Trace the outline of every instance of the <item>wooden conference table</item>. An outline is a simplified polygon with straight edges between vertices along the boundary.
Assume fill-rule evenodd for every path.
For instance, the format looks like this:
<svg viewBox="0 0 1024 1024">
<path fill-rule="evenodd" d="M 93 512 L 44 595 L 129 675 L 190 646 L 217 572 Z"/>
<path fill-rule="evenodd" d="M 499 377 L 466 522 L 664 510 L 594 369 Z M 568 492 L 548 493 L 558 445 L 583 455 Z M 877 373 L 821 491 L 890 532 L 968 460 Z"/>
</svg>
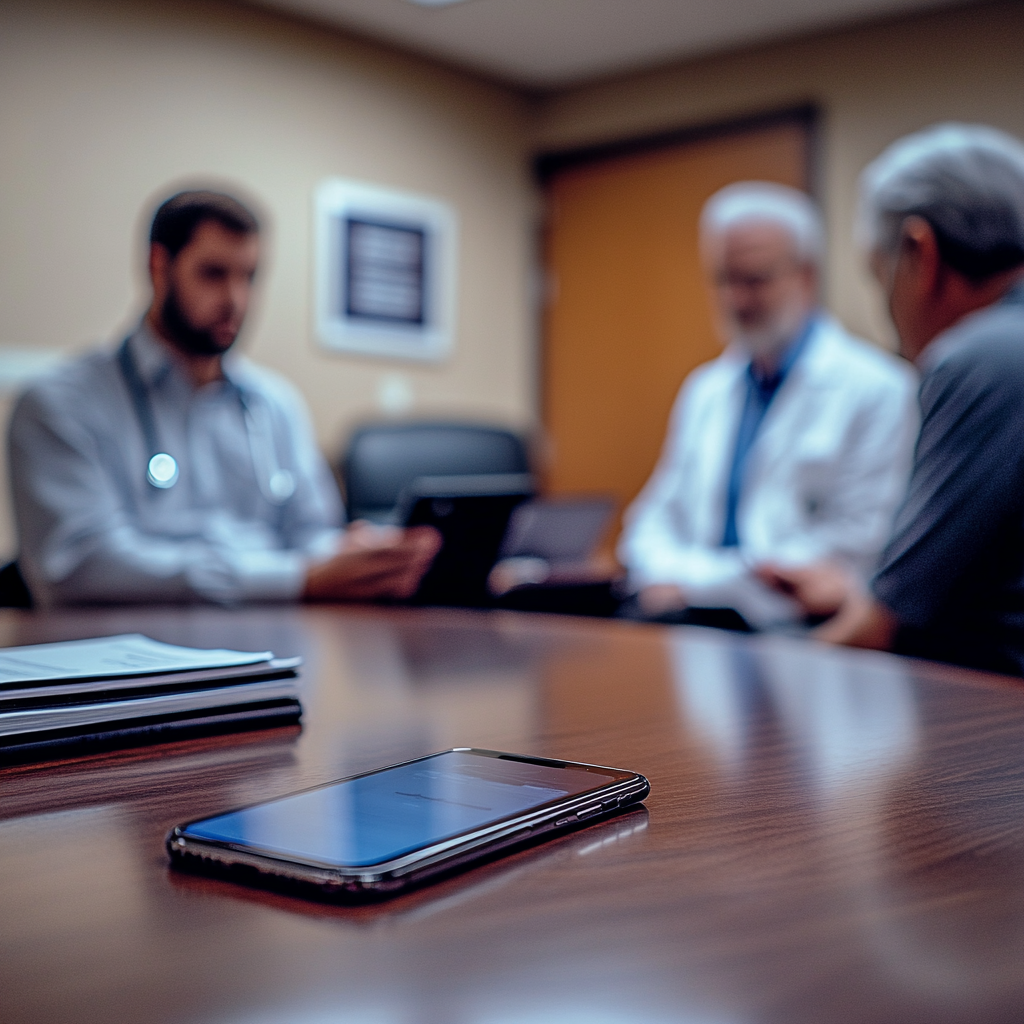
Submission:
<svg viewBox="0 0 1024 1024">
<path fill-rule="evenodd" d="M 303 654 L 305 726 L 197 740 L 0 771 L 0 1019 L 6 1024 L 49 1022 L 209 1022 L 213 1024 L 555 1024 L 983 1022 L 1024 1021 L 1024 686 L 1013 681 L 874 654 L 830 650 L 798 641 L 512 613 L 321 608 L 110 610 L 58 615 L 0 613 L 0 643 L 7 645 L 137 630 L 169 642 Z M 475 745 L 624 766 L 648 774 L 653 790 L 645 808 L 381 905 L 336 908 L 172 872 L 167 868 L 163 835 L 180 821 L 453 745 Z"/>
</svg>

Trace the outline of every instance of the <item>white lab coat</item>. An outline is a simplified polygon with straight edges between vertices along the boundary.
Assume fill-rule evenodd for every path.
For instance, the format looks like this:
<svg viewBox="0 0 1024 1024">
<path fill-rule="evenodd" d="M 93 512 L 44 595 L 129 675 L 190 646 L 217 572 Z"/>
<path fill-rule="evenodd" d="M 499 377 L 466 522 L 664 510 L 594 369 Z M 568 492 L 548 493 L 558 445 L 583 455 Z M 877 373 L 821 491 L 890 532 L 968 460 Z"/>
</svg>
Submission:
<svg viewBox="0 0 1024 1024">
<path fill-rule="evenodd" d="M 772 401 L 748 455 L 737 513 L 740 548 L 721 548 L 729 474 L 746 390 L 747 354 L 735 346 L 693 372 L 683 384 L 673 410 L 667 440 L 654 474 L 627 513 L 618 552 L 636 589 L 659 582 L 680 585 L 693 606 L 735 608 L 756 627 L 767 628 L 796 620 L 797 606 L 753 579 L 751 567 L 768 560 L 794 566 L 827 558 L 842 561 L 866 577 L 871 572 L 889 534 L 893 515 L 905 492 L 918 428 L 916 377 L 910 365 L 849 335 L 835 320 L 820 314 L 810 339 Z"/>
</svg>

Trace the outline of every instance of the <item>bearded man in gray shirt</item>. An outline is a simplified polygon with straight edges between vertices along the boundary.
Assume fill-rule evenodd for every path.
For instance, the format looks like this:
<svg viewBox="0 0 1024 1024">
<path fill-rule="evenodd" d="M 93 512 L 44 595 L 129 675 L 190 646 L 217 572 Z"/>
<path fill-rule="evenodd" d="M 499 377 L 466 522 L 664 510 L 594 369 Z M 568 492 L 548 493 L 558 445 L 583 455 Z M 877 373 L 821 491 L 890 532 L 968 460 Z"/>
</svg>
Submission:
<svg viewBox="0 0 1024 1024">
<path fill-rule="evenodd" d="M 862 180 L 862 222 L 875 274 L 886 291 L 903 353 L 921 369 L 921 428 L 909 490 L 868 592 L 837 568 L 826 564 L 795 571 L 762 566 L 761 578 L 797 598 L 809 613 L 831 618 L 815 632 L 823 640 L 898 652 L 1024 676 L 1024 144 L 985 126 L 943 125 L 898 141 L 865 170 Z"/>
<path fill-rule="evenodd" d="M 344 531 L 338 491 L 315 443 L 304 403 L 290 383 L 231 352 L 248 310 L 261 250 L 257 217 L 237 199 L 216 192 L 190 191 L 171 196 L 156 212 L 150 232 L 149 269 L 153 298 L 141 322 L 117 348 L 83 356 L 36 383 L 16 404 L 9 435 L 12 488 L 20 542 L 19 564 L 34 601 L 42 605 L 93 602 L 220 602 L 297 599 L 352 600 L 407 597 L 415 591 L 440 542 L 432 529 L 388 530 L 357 524 Z"/>
</svg>

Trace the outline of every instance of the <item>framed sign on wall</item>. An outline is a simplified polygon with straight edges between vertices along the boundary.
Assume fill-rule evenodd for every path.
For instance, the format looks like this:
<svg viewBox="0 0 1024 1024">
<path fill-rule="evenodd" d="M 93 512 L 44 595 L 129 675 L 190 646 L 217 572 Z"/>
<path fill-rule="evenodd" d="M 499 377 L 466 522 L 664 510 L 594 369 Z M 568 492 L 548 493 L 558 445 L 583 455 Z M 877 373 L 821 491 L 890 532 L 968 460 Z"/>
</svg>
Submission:
<svg viewBox="0 0 1024 1024">
<path fill-rule="evenodd" d="M 322 181 L 316 192 L 315 325 L 319 344 L 332 350 L 401 359 L 435 361 L 443 359 L 453 347 L 456 280 L 457 217 L 451 207 L 440 201 L 342 179 Z"/>
</svg>

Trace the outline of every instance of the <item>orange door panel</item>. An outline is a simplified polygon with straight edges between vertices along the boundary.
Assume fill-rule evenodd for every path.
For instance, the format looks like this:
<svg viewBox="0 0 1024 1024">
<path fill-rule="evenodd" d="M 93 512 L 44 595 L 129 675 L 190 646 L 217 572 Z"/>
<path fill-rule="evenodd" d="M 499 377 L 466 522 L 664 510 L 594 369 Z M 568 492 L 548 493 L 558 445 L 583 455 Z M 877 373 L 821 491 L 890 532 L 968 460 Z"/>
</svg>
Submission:
<svg viewBox="0 0 1024 1024">
<path fill-rule="evenodd" d="M 549 179 L 546 260 L 550 289 L 545 325 L 544 416 L 551 449 L 545 484 L 552 493 L 604 492 L 614 495 L 624 507 L 637 493 L 650 474 L 660 450 L 673 400 L 688 371 L 721 352 L 698 250 L 698 217 L 704 201 L 721 186 L 742 179 L 764 179 L 806 188 L 807 130 L 803 123 L 786 123 L 564 169 Z"/>
</svg>

